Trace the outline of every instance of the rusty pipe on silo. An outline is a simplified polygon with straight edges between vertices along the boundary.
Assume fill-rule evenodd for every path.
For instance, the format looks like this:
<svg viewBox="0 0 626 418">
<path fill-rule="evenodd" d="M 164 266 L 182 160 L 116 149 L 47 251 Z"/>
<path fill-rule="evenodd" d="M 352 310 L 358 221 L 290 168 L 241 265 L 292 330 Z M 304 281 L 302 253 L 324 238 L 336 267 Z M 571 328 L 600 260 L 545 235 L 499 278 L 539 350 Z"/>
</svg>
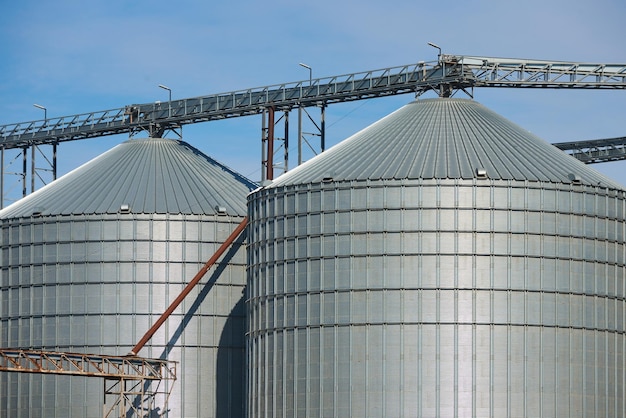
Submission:
<svg viewBox="0 0 626 418">
<path fill-rule="evenodd" d="M 205 264 L 201 269 L 160 317 L 133 348 L 130 352 L 128 356 L 136 356 L 139 352 L 158 330 L 171 314 L 180 304 L 207 272 L 243 231 L 246 227 L 249 219 L 245 217 L 216 252 Z"/>
</svg>

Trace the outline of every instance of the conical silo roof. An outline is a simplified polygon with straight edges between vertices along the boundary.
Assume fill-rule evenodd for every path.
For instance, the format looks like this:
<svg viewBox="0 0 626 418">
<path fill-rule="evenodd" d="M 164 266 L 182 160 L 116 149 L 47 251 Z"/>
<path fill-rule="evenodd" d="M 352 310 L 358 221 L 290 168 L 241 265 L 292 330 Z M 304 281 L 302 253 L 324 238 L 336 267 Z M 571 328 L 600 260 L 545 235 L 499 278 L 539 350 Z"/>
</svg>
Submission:
<svg viewBox="0 0 626 418">
<path fill-rule="evenodd" d="M 327 179 L 336 181 L 410 179 L 471 179 L 477 177 L 477 170 L 484 171 L 489 179 L 498 180 L 540 181 L 559 183 L 571 183 L 574 178 L 582 184 L 622 189 L 622 186 L 529 132 L 473 100 L 465 99 L 438 98 L 414 101 L 408 104 L 295 169 L 276 179 L 270 187 L 317 182 Z"/>
<path fill-rule="evenodd" d="M 30 216 L 35 213 L 42 215 L 97 214 L 119 213 L 122 207 L 133 213 L 205 214 L 216 214 L 219 209 L 225 209 L 228 215 L 246 216 L 246 195 L 257 186 L 253 182 L 207 156 L 185 142 L 175 140 L 150 138 L 129 140 L 113 148 L 32 194 L 0 211 L 0 218 L 10 218 Z"/>
</svg>

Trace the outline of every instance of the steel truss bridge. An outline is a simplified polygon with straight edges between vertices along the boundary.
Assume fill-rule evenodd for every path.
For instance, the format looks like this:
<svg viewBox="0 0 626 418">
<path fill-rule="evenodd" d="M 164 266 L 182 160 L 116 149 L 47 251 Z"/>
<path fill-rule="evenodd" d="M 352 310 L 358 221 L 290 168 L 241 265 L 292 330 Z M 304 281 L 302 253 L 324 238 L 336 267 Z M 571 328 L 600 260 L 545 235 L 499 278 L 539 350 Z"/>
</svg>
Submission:
<svg viewBox="0 0 626 418">
<path fill-rule="evenodd" d="M 584 141 L 554 143 L 553 145 L 564 151 L 569 151 L 572 156 L 587 164 L 622 160 L 626 159 L 626 137 L 620 137 L 616 138 Z"/>
<path fill-rule="evenodd" d="M 437 61 L 425 62 L 362 72 L 240 90 L 197 97 L 144 104 L 134 104 L 114 109 L 5 125 L 0 126 L 0 160 L 1 166 L 0 195 L 4 204 L 5 150 L 16 149 L 21 151 L 21 168 L 15 172 L 22 180 L 22 197 L 27 194 L 28 161 L 26 152 L 31 149 L 31 193 L 35 188 L 35 179 L 38 175 L 34 158 L 38 152 L 45 158 L 53 179 L 56 178 L 56 146 L 62 142 L 119 134 L 135 135 L 143 131 L 152 137 L 160 137 L 169 131 L 175 131 L 183 125 L 258 114 L 263 114 L 262 140 L 263 144 L 262 167 L 262 180 L 274 178 L 274 168 L 288 171 L 288 115 L 291 110 L 298 109 L 298 163 L 302 163 L 302 145 L 305 135 L 301 130 L 303 112 L 308 108 L 321 108 L 321 123 L 316 123 L 307 112 L 316 129 L 313 135 L 318 137 L 320 151 L 325 149 L 324 111 L 329 104 L 411 93 L 418 96 L 432 89 L 445 98 L 461 90 L 473 97 L 473 89 L 479 87 L 597 89 L 626 89 L 626 64 L 585 63 L 464 56 L 440 54 Z M 559 148 L 586 163 L 594 163 L 626 159 L 626 137 L 555 144 Z M 275 162 L 274 139 L 281 139 L 284 158 L 282 163 Z M 285 135 L 281 138 L 274 138 L 275 127 L 281 120 L 285 126 Z M 52 157 L 48 158 L 39 148 L 44 145 L 52 145 Z M 284 112 L 283 116 L 275 117 L 275 112 Z"/>
<path fill-rule="evenodd" d="M 134 417 L 151 417 L 152 412 L 160 408 L 167 411 L 167 402 L 176 377 L 176 363 L 166 360 L 86 354 L 0 348 L 0 371 L 96 377 L 104 378 L 104 417 L 122 417 L 132 412 Z"/>
</svg>

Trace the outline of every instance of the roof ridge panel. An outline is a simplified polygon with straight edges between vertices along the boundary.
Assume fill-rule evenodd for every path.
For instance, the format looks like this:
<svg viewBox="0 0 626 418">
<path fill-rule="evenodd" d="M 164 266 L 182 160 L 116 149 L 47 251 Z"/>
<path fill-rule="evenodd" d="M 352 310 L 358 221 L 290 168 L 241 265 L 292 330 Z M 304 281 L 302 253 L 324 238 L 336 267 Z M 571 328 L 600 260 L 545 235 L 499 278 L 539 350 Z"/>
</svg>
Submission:
<svg viewBox="0 0 626 418">
<path fill-rule="evenodd" d="M 471 99 L 445 98 L 416 100 L 404 106 L 291 171 L 280 176 L 268 187 L 277 187 L 302 183 L 319 182 L 327 171 L 332 171 L 335 180 L 461 179 L 474 178 L 476 168 L 486 169 L 489 178 L 496 180 L 542 181 L 558 183 L 569 183 L 569 173 L 577 174 L 584 184 L 596 186 L 599 182 L 610 188 L 625 189 L 621 185 L 559 150 L 533 134 Z"/>
<path fill-rule="evenodd" d="M 229 215 L 246 216 L 246 195 L 256 188 L 256 184 L 184 142 L 176 140 L 147 138 L 143 139 L 131 139 L 120 144 L 28 196 L 0 211 L 0 218 L 28 217 L 38 208 L 43 208 L 42 215 L 79 214 L 102 214 L 119 212 L 121 204 L 129 204 L 133 213 L 216 214 L 216 205 L 227 206 Z M 217 190 L 222 191 L 216 201 Z"/>
</svg>

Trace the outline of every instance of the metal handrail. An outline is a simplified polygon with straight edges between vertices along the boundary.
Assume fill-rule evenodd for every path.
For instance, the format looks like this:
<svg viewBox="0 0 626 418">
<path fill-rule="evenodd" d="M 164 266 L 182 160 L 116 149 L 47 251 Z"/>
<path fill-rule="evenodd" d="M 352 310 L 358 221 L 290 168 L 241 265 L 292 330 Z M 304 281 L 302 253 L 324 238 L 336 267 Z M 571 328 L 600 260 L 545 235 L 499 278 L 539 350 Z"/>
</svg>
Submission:
<svg viewBox="0 0 626 418">
<path fill-rule="evenodd" d="M 447 55 L 441 55 L 438 61 L 424 62 L 347 74 L 266 86 L 163 102 L 130 105 L 120 108 L 68 116 L 4 125 L 0 125 L 0 147 L 7 149 L 147 130 L 155 126 L 163 128 L 227 118 L 237 117 L 261 113 L 268 107 L 284 110 L 398 94 L 413 93 L 420 94 L 428 90 L 453 89 L 472 87 L 528 87 L 606 89 L 626 89 L 626 64 L 594 64 L 567 62 Z"/>
</svg>

